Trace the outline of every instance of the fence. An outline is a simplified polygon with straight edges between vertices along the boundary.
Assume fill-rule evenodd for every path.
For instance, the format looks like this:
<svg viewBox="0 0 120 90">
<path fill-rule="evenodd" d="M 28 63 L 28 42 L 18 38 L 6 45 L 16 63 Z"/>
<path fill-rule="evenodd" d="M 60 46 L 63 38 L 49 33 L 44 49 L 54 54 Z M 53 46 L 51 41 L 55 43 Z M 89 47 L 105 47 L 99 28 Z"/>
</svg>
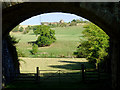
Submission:
<svg viewBox="0 0 120 90">
<path fill-rule="evenodd" d="M 82 80 L 81 79 L 81 70 L 40 70 L 38 66 L 36 69 L 37 74 L 36 75 L 36 81 L 39 82 L 60 82 L 58 83 L 65 82 L 74 82 Z"/>
<path fill-rule="evenodd" d="M 37 73 L 36 80 L 37 81 L 41 82 L 46 80 L 52 77 L 53 80 L 53 77 L 57 77 L 58 78 L 58 82 L 61 82 L 61 80 L 65 80 L 68 81 L 65 79 L 69 78 L 70 81 L 72 79 L 73 82 L 74 80 L 79 82 L 80 81 L 84 81 L 82 82 L 89 81 L 95 81 L 100 79 L 100 75 L 99 68 L 97 69 L 93 69 L 89 70 L 85 68 L 84 64 L 81 65 L 81 70 L 70 70 L 71 72 L 72 73 L 68 72 L 64 72 L 67 70 L 40 70 L 39 67 L 37 67 L 36 72 Z M 41 73 L 45 71 L 47 73 Z"/>
<path fill-rule="evenodd" d="M 86 69 L 83 63 L 81 66 L 81 70 L 40 70 L 40 69 L 38 66 L 36 69 L 36 73 L 25 74 L 21 74 L 21 77 L 20 75 L 16 78 L 19 80 L 23 80 L 27 81 L 30 80 L 38 82 L 43 82 L 48 81 L 48 82 L 52 81 L 50 82 L 56 81 L 60 83 L 61 82 L 68 82 L 66 81 L 71 82 L 71 81 L 74 82 L 84 81 L 82 82 L 91 81 L 96 81 L 100 80 L 101 74 L 100 76 L 101 72 L 99 72 L 99 68 L 97 69 Z"/>
<path fill-rule="evenodd" d="M 100 79 L 99 65 L 98 63 L 97 69 L 87 69 L 83 64 L 82 67 L 82 78 L 83 82 L 90 81 L 99 81 Z"/>
</svg>

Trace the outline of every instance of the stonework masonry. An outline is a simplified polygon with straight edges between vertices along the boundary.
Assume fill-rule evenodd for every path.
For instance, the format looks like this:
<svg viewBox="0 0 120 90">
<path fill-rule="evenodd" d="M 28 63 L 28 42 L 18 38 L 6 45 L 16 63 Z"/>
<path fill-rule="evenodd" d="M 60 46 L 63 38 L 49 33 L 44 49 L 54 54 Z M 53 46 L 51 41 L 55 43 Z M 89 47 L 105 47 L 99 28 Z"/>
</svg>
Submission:
<svg viewBox="0 0 120 90">
<path fill-rule="evenodd" d="M 9 7 L 4 5 L 3 11 L 2 14 L 2 25 L 3 29 L 2 34 L 4 39 L 12 29 L 20 23 L 25 20 L 33 16 L 40 14 L 52 12 L 61 12 L 75 14 L 79 16 L 81 16 L 89 20 L 97 25 L 101 28 L 110 36 L 111 40 L 111 57 L 110 55 L 111 65 L 112 82 L 112 86 L 114 90 L 118 90 L 118 88 L 120 88 L 120 50 L 120 27 L 119 29 L 120 21 L 120 3 L 118 2 L 108 2 L 100 3 L 94 2 L 89 3 L 79 2 L 71 2 L 51 3 L 46 3 L 42 2 L 38 3 L 27 2 L 25 3 L 21 3 L 13 5 Z M 8 60 L 5 58 L 10 58 L 10 56 L 7 52 L 7 57 L 3 57 L 3 64 L 6 64 L 3 66 L 6 66 L 7 64 L 5 63 L 4 62 L 7 62 L 8 64 L 8 65 L 4 71 L 9 73 L 9 69 L 7 67 L 12 67 L 13 69 L 11 70 L 14 70 L 13 66 L 12 63 L 12 58 Z M 6 44 L 8 42 L 3 42 L 3 44 Z M 5 52 L 3 49 L 3 53 Z"/>
</svg>

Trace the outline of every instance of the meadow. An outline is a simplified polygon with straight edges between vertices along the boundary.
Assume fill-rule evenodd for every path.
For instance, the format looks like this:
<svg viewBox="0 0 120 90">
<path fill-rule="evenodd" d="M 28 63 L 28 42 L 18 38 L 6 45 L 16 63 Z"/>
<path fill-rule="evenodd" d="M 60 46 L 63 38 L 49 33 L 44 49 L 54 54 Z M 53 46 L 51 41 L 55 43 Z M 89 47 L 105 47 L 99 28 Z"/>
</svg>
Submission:
<svg viewBox="0 0 120 90">
<path fill-rule="evenodd" d="M 19 57 L 20 67 L 20 72 L 21 74 L 28 73 L 26 74 L 32 73 L 36 73 L 36 67 L 39 67 L 39 70 L 41 70 L 39 73 L 40 79 L 40 83 L 37 83 L 33 81 L 24 81 L 26 82 L 21 81 L 17 81 L 12 83 L 5 88 L 9 88 L 51 88 L 68 88 L 72 90 L 75 88 L 80 88 L 84 89 L 89 88 L 102 88 L 109 87 L 109 81 L 106 81 L 102 79 L 102 81 L 91 82 L 84 83 L 86 82 L 82 82 L 81 65 L 84 64 L 87 70 L 88 69 L 95 69 L 95 65 L 94 65 L 90 63 L 84 58 L 75 58 L 75 56 L 73 54 L 76 50 L 79 44 L 80 44 L 80 40 L 81 38 L 84 39 L 82 36 L 82 31 L 84 30 L 83 26 L 72 26 L 68 27 L 64 27 L 51 28 L 55 30 L 56 39 L 58 39 L 52 45 L 45 47 L 40 47 L 38 48 L 38 52 L 36 55 L 32 55 L 30 51 L 32 50 L 32 44 L 29 44 L 29 42 L 35 42 L 37 38 L 37 37 L 33 32 L 31 29 L 30 32 L 26 34 L 24 34 L 21 32 L 10 32 L 10 35 L 15 37 L 18 39 L 20 39 L 19 43 L 16 44 L 16 47 L 18 51 L 23 53 L 24 55 L 24 57 Z M 48 71 L 44 71 L 44 73 L 42 70 L 60 70 L 64 73 L 60 73 L 56 74 L 59 75 L 58 78 L 57 78 L 53 76 L 50 77 L 50 75 L 54 75 L 55 72 Z M 46 80 L 49 76 L 50 78 Z"/>
<path fill-rule="evenodd" d="M 36 58 L 34 57 L 42 58 L 40 57 L 44 58 L 48 57 L 46 58 L 54 57 L 52 58 L 59 57 L 74 57 L 73 53 L 74 53 L 75 50 L 76 52 L 77 47 L 79 44 L 80 38 L 82 38 L 82 33 L 80 33 L 84 30 L 83 26 L 72 26 L 68 27 L 63 27 L 51 28 L 56 31 L 54 32 L 57 34 L 55 34 L 57 41 L 56 39 L 55 43 L 54 43 L 49 46 L 45 47 L 39 47 L 38 49 L 38 53 L 36 55 L 32 55 L 30 51 L 32 50 L 32 44 L 27 43 L 30 42 L 35 42 L 37 38 L 37 37 L 33 32 L 33 30 L 30 30 L 30 32 L 26 34 L 24 34 L 20 32 L 11 32 L 10 35 L 16 37 L 18 39 L 20 39 L 19 43 L 17 44 L 16 45 L 18 51 L 23 53 L 25 57 L 31 57 Z"/>
</svg>

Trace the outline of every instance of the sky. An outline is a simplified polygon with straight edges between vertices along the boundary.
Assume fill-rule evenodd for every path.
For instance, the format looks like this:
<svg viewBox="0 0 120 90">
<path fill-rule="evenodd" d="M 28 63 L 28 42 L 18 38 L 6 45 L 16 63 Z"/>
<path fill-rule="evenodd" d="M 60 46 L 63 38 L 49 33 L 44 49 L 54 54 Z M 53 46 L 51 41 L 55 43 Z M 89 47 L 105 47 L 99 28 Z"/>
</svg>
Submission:
<svg viewBox="0 0 120 90">
<path fill-rule="evenodd" d="M 20 25 L 40 25 L 42 21 L 43 22 L 59 22 L 61 19 L 65 21 L 63 22 L 69 22 L 73 20 L 74 19 L 78 19 L 82 18 L 83 20 L 87 20 L 83 18 L 74 14 L 67 13 L 55 12 L 53 13 L 46 13 L 35 16 L 32 17 L 20 23 Z"/>
</svg>

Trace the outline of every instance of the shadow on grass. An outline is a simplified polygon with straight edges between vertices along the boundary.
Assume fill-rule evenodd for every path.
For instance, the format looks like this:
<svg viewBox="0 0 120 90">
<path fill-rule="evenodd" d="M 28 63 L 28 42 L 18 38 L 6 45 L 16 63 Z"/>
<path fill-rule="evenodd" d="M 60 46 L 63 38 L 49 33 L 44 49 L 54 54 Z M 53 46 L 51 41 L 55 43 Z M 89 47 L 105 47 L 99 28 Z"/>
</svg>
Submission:
<svg viewBox="0 0 120 90">
<path fill-rule="evenodd" d="M 58 61 L 61 62 L 67 63 L 69 64 L 61 65 L 50 65 L 49 67 L 57 68 L 61 69 L 74 70 L 81 70 L 81 65 L 84 64 L 84 66 L 88 69 L 94 69 L 95 67 L 95 65 L 91 64 L 88 62 L 81 62 L 67 61 Z"/>
<path fill-rule="evenodd" d="M 40 76 L 39 81 L 36 81 L 35 76 L 34 76 L 34 80 L 31 80 L 29 81 L 24 78 L 23 82 L 22 80 L 18 81 L 15 81 L 7 86 L 6 88 L 8 89 L 9 88 L 15 89 L 17 90 L 22 88 L 26 89 L 24 88 L 36 88 L 43 89 L 50 88 L 57 89 L 64 88 L 72 90 L 75 89 L 82 89 L 80 90 L 87 89 L 91 89 L 106 88 L 110 88 L 109 84 L 108 86 L 108 81 L 99 81 L 87 83 L 83 82 L 82 83 L 81 72 L 77 71 L 79 72 L 73 72 L 69 73 L 71 72 L 64 73 L 66 72 L 62 72 L 58 73 L 60 72 L 48 73 L 41 73 Z M 28 80 L 28 77 L 31 77 L 32 74 L 32 77 L 33 77 L 32 73 L 31 75 L 29 74 L 30 75 L 24 74 L 23 75 L 27 77 Z"/>
<path fill-rule="evenodd" d="M 35 42 L 37 41 L 32 41 L 28 42 L 28 44 L 32 44 L 32 45 L 37 43 Z"/>
<path fill-rule="evenodd" d="M 18 80 L 17 82 L 17 80 L 7 86 L 7 88 L 36 88 L 43 89 L 50 88 L 57 89 L 64 88 L 72 90 L 75 89 L 82 89 L 80 90 L 87 89 L 93 89 L 104 88 L 102 89 L 106 88 L 110 88 L 110 84 L 108 82 L 110 81 L 106 80 L 98 81 L 93 82 L 91 81 L 87 83 L 83 82 L 82 81 L 82 74 L 80 70 L 81 70 L 81 65 L 83 64 L 85 65 L 87 69 L 95 68 L 96 67 L 88 62 L 78 62 L 70 61 L 66 61 L 62 60 L 64 61 L 60 61 L 58 62 L 67 63 L 64 65 L 52 65 L 49 67 L 58 68 L 60 69 L 55 71 L 54 70 L 52 71 L 44 72 L 40 71 L 39 76 L 40 76 L 38 81 L 36 83 L 36 76 L 35 72 L 34 74 L 21 74 L 21 76 L 25 77 L 21 79 L 23 80 Z M 59 70 L 61 69 L 67 69 L 65 70 Z"/>
</svg>

